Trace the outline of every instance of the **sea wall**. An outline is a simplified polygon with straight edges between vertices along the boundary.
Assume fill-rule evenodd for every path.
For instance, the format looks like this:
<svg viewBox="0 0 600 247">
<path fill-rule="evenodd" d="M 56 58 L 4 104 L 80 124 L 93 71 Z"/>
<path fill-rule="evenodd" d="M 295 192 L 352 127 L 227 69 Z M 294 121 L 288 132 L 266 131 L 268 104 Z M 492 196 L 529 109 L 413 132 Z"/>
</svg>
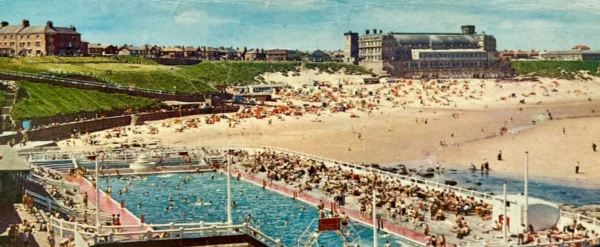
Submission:
<svg viewBox="0 0 600 247">
<path fill-rule="evenodd" d="M 20 142 L 26 136 L 28 141 L 56 141 L 56 140 L 68 138 L 75 132 L 83 133 L 88 132 L 93 132 L 118 127 L 131 125 L 132 115 L 126 115 L 124 116 L 117 116 L 91 120 L 87 121 L 68 123 L 41 129 L 26 131 L 26 134 L 20 133 L 13 135 L 0 136 L 0 145 L 6 144 L 10 140 L 14 139 L 16 143 Z M 235 112 L 240 108 L 237 106 L 226 106 L 207 109 L 191 109 L 151 113 L 138 115 L 139 117 L 136 122 L 137 125 L 142 124 L 146 121 L 151 121 L 184 116 L 207 114 L 218 114 L 231 112 Z"/>
</svg>

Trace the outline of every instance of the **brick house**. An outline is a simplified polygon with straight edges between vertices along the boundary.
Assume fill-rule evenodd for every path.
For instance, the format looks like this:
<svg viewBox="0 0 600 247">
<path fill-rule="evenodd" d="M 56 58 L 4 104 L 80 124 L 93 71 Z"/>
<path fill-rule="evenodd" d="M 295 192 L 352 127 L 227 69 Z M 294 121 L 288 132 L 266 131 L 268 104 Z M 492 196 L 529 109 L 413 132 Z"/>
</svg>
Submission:
<svg viewBox="0 0 600 247">
<path fill-rule="evenodd" d="M 267 50 L 266 53 L 266 60 L 269 61 L 287 61 L 288 59 L 288 51 L 284 49 L 273 49 L 271 50 Z"/>
<path fill-rule="evenodd" d="M 66 27 L 55 27 L 52 21 L 48 21 L 45 26 L 30 26 L 30 21 L 24 19 L 20 25 L 10 25 L 5 21 L 0 22 L 0 41 L 4 47 L 9 47 L 8 54 L 11 56 L 33 56 L 56 55 L 83 55 L 87 53 L 87 49 L 83 50 L 81 38 L 81 34 L 79 34 L 74 26 Z"/>
</svg>

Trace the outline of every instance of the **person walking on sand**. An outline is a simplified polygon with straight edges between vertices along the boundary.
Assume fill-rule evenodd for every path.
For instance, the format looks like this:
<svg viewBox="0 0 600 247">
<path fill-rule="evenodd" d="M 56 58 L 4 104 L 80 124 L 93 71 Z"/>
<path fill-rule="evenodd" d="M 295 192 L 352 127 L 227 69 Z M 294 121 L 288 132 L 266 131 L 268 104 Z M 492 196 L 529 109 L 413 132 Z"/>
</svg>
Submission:
<svg viewBox="0 0 600 247">
<path fill-rule="evenodd" d="M 500 149 L 499 152 L 497 156 L 498 161 L 502 161 L 502 152 Z"/>
<path fill-rule="evenodd" d="M 580 166 L 579 162 L 577 162 L 575 168 L 575 173 L 578 174 L 579 174 Z"/>
<path fill-rule="evenodd" d="M 593 152 L 597 152 L 597 146 L 594 142 L 592 145 Z"/>
<path fill-rule="evenodd" d="M 563 134 L 566 134 L 566 131 L 564 127 L 562 129 Z"/>
</svg>

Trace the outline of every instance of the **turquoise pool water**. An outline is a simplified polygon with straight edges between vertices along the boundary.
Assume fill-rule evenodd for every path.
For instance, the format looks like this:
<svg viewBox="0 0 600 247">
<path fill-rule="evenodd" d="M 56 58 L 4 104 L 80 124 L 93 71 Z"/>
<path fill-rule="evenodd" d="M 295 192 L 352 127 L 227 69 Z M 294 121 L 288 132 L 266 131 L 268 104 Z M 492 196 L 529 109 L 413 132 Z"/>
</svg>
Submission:
<svg viewBox="0 0 600 247">
<path fill-rule="evenodd" d="M 143 212 L 148 223 L 191 222 L 222 222 L 227 220 L 226 205 L 227 201 L 226 188 L 226 175 L 218 173 L 203 173 L 199 174 L 176 174 L 148 176 L 146 180 L 119 180 L 115 177 L 109 178 L 109 183 L 113 188 L 113 198 L 118 201 L 125 199 L 126 208 L 139 217 Z M 260 230 L 275 239 L 279 238 L 286 247 L 298 246 L 298 239 L 310 224 L 318 215 L 317 209 L 302 202 L 294 200 L 244 181 L 238 181 L 232 178 L 232 201 L 238 202 L 238 206 L 233 208 L 232 216 L 235 224 L 241 224 L 246 215 L 251 214 L 254 221 L 260 223 Z M 360 246 L 373 246 L 372 228 L 363 225 L 353 224 L 354 228 L 360 237 Z M 340 238 L 334 233 L 322 233 L 319 239 L 319 246 L 335 247 L 343 245 Z M 379 237 L 379 245 L 383 246 L 387 240 L 394 246 L 410 246 L 411 244 L 403 242 L 400 238 L 380 232 Z M 175 205 L 173 210 L 165 211 L 170 195 L 173 199 Z M 204 202 L 212 202 L 212 206 L 203 206 L 196 202 L 195 198 L 203 197 Z M 118 191 L 126 186 L 128 182 L 132 183 L 128 186 L 129 192 L 119 195 Z M 192 180 L 182 183 L 186 176 L 191 176 Z M 102 189 L 107 185 L 105 180 L 101 180 Z M 188 197 L 189 202 L 184 201 L 184 196 Z M 139 203 L 143 204 L 141 208 L 136 207 Z M 213 175 L 215 180 L 210 180 Z M 168 186 L 162 186 L 163 182 Z M 284 222 L 288 221 L 287 227 Z M 180 189 L 176 190 L 178 184 Z"/>
</svg>

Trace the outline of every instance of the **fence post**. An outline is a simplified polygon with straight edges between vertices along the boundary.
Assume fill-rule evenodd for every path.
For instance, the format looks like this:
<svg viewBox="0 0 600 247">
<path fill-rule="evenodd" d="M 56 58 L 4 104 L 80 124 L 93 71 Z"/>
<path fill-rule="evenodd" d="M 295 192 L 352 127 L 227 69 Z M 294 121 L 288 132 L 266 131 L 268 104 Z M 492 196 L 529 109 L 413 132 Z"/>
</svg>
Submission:
<svg viewBox="0 0 600 247">
<path fill-rule="evenodd" d="M 63 222 L 61 219 L 59 222 L 59 232 L 61 237 L 64 237 L 63 232 Z"/>
<path fill-rule="evenodd" d="M 276 247 L 281 247 L 281 243 L 280 239 L 276 239 L 275 243 L 276 241 Z"/>
<path fill-rule="evenodd" d="M 179 229 L 180 234 L 179 235 L 180 238 L 183 238 L 184 230 L 184 229 L 185 228 L 181 227 Z"/>
<path fill-rule="evenodd" d="M 216 227 L 214 224 L 212 227 L 212 236 L 215 236 L 216 234 Z"/>
<path fill-rule="evenodd" d="M 244 233 L 249 235 L 249 230 L 248 225 L 247 223 L 243 223 L 243 231 Z"/>
<path fill-rule="evenodd" d="M 205 226 L 204 222 L 202 220 L 200 223 L 200 228 L 203 229 Z M 204 231 L 205 230 L 200 230 L 200 235 L 204 235 Z"/>
<path fill-rule="evenodd" d="M 52 202 L 50 197 L 46 197 L 48 211 L 51 212 L 52 212 Z"/>
<path fill-rule="evenodd" d="M 114 241 L 114 232 L 110 232 L 109 235 L 108 243 L 109 242 L 110 243 Z"/>
<path fill-rule="evenodd" d="M 95 245 L 98 244 L 98 235 L 99 234 L 95 233 L 93 239 Z"/>
<path fill-rule="evenodd" d="M 139 231 L 142 231 L 143 229 L 144 224 L 142 223 L 140 223 L 139 226 Z"/>
<path fill-rule="evenodd" d="M 147 236 L 147 239 L 150 240 L 152 236 L 151 233 L 152 235 L 152 230 L 147 230 L 147 234 L 146 232 Z"/>
</svg>

